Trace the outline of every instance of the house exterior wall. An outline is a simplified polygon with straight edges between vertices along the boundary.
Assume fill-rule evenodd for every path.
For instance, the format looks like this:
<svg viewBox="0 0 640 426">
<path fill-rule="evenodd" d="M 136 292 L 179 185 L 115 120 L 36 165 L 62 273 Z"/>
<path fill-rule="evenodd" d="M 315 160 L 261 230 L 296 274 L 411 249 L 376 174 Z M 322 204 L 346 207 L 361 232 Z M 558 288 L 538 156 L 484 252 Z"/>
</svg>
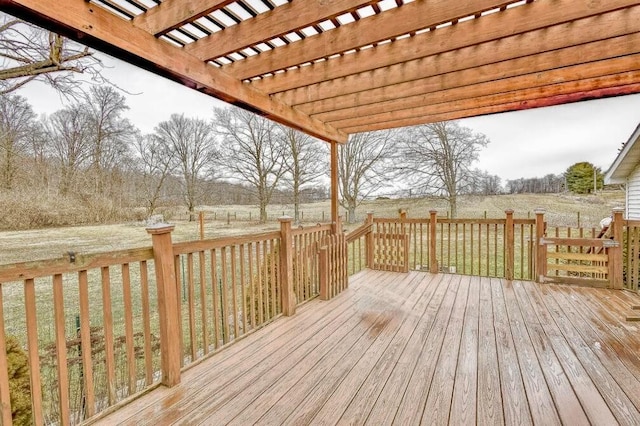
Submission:
<svg viewBox="0 0 640 426">
<path fill-rule="evenodd" d="M 627 179 L 626 192 L 626 218 L 633 220 L 640 220 L 640 165 L 639 163 Z"/>
</svg>

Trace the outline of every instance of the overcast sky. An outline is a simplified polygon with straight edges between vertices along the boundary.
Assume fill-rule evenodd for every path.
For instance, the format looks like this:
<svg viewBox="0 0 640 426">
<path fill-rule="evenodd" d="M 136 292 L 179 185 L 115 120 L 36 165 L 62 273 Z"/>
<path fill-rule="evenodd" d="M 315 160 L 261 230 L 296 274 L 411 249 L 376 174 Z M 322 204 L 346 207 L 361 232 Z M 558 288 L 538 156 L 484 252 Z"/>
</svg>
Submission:
<svg viewBox="0 0 640 426">
<path fill-rule="evenodd" d="M 579 161 L 589 161 L 605 170 L 611 165 L 621 144 L 627 140 L 640 121 L 640 94 L 494 115 L 461 120 L 462 124 L 486 135 L 491 141 L 488 147 L 483 150 L 477 167 L 499 176 L 505 181 L 509 179 L 541 176 L 551 173 L 558 174 L 564 172 L 568 166 Z M 112 58 L 102 55 L 103 61 L 108 67 L 103 74 L 114 83 L 129 92 L 139 94 L 127 97 L 130 109 L 128 117 L 143 133 L 150 133 L 159 122 L 168 119 L 172 113 L 183 113 L 189 117 L 210 118 L 214 107 L 225 106 L 223 102 Z M 57 93 L 40 83 L 30 83 L 18 93 L 28 98 L 37 114 L 49 114 L 64 106 L 64 102 Z"/>
</svg>

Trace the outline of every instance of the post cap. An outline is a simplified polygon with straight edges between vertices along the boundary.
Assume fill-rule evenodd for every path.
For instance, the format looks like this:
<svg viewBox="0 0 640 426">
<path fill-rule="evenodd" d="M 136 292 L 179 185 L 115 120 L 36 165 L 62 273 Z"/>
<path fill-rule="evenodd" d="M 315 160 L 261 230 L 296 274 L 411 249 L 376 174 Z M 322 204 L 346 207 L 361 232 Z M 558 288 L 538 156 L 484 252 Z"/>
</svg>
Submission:
<svg viewBox="0 0 640 426">
<path fill-rule="evenodd" d="M 281 222 L 290 222 L 294 219 L 291 216 L 285 215 L 280 217 L 277 219 Z"/>
<path fill-rule="evenodd" d="M 511 208 L 505 210 L 506 215 L 507 214 L 512 214 L 514 213 L 514 209 L 509 209 Z"/>
<path fill-rule="evenodd" d="M 624 210 L 626 210 L 622 207 L 615 207 L 612 209 L 613 213 L 624 213 Z"/>
<path fill-rule="evenodd" d="M 170 233 L 174 230 L 175 226 L 167 223 L 156 223 L 145 228 L 148 234 L 155 235 Z"/>
<path fill-rule="evenodd" d="M 534 211 L 535 214 L 543 214 L 545 213 L 545 209 L 543 208 L 535 208 Z"/>
</svg>

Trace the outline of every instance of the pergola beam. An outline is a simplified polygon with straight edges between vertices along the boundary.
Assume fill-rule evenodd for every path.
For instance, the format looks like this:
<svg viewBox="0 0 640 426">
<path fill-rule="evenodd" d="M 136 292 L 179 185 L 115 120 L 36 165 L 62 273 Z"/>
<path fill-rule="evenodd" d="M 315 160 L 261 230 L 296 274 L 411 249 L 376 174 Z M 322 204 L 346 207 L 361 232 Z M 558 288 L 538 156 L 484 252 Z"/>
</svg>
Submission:
<svg viewBox="0 0 640 426">
<path fill-rule="evenodd" d="M 484 74 L 480 67 L 489 65 L 502 66 L 498 63 L 519 59 L 526 62 L 530 56 L 535 63 L 536 58 L 549 52 L 640 32 L 640 5 L 629 9 L 617 11 L 519 35 L 460 49 L 374 70 L 320 83 L 314 84 L 275 94 L 275 98 L 293 106 L 304 104 L 320 104 L 324 101 L 339 103 L 338 97 L 344 100 L 357 97 L 361 103 L 366 103 L 386 87 L 394 86 L 394 90 L 400 90 L 403 83 L 409 84 L 426 78 L 469 69 L 477 69 L 479 73 L 478 78 L 482 78 Z M 326 110 L 319 106 L 318 112 Z M 316 112 L 315 105 L 312 110 Z"/>
<path fill-rule="evenodd" d="M 297 129 L 324 140 L 346 142 L 347 136 L 343 133 L 290 107 L 243 83 L 224 72 L 197 59 L 183 50 L 156 38 L 152 35 L 102 8 L 82 0 L 58 0 L 54 2 L 33 0 L 0 0 L 3 10 L 73 38 L 87 45 L 158 74 L 180 82 L 187 86 L 204 92 L 225 101 L 260 114 L 273 120 Z"/>
<path fill-rule="evenodd" d="M 275 93 L 365 72 L 492 41 L 554 26 L 638 5 L 636 0 L 612 0 L 596 2 L 589 2 L 569 0 L 555 0 L 553 1 L 538 1 L 450 26 L 378 46 L 374 49 L 368 49 L 324 61 L 252 82 L 254 86 L 268 93 Z"/>
<path fill-rule="evenodd" d="M 284 35 L 293 31 L 302 29 L 312 24 L 317 23 L 377 2 L 379 0 L 333 0 L 329 2 L 325 0 L 307 0 L 288 3 L 270 11 L 260 14 L 254 18 L 240 23 L 210 35 L 186 46 L 185 49 L 198 58 L 205 60 L 213 59 Z"/>
<path fill-rule="evenodd" d="M 323 58 L 410 33 L 418 29 L 424 29 L 491 9 L 498 8 L 514 2 L 516 0 L 469 0 L 462 2 L 446 0 L 430 0 L 406 4 L 384 13 L 363 19 L 277 49 L 265 52 L 226 66 L 229 73 L 242 80 Z M 208 54 L 198 56 L 202 59 L 208 59 L 212 56 Z"/>
<path fill-rule="evenodd" d="M 543 84 L 564 82 L 633 70 L 640 69 L 640 32 L 631 38 L 606 40 L 586 46 L 579 46 L 492 65 L 450 73 L 359 94 L 336 98 L 311 104 L 307 107 L 301 105 L 297 108 L 322 121 L 326 122 L 375 114 L 379 111 L 389 111 L 410 108 L 421 105 L 450 101 L 536 86 Z"/>
<path fill-rule="evenodd" d="M 145 13 L 140 15 L 134 19 L 135 25 L 149 33 L 156 36 L 162 35 L 187 23 L 188 22 L 209 14 L 234 2 L 236 0 L 165 0 L 159 5 L 150 9 Z"/>
<path fill-rule="evenodd" d="M 331 123 L 336 127 L 348 133 L 368 131 L 433 122 L 436 116 L 439 122 L 441 117 L 446 117 L 450 120 L 479 115 L 553 105 L 564 102 L 581 100 L 632 93 L 640 86 L 640 71 L 630 71 L 622 73 L 556 84 L 550 84 L 538 87 L 524 89 L 455 101 L 422 106 L 414 108 L 386 112 L 359 118 L 340 120 Z"/>
<path fill-rule="evenodd" d="M 424 124 L 443 121 L 448 121 L 480 116 L 516 111 L 535 108 L 552 106 L 582 101 L 640 93 L 640 83 L 634 84 L 604 88 L 597 88 L 592 90 L 580 92 L 575 92 L 544 98 L 539 98 L 526 101 L 518 101 L 510 103 L 483 107 L 475 107 L 465 110 L 460 110 L 453 112 L 437 114 L 424 115 L 417 117 L 412 117 L 384 122 L 353 127 L 342 129 L 350 133 L 354 133 L 390 129 Z"/>
</svg>

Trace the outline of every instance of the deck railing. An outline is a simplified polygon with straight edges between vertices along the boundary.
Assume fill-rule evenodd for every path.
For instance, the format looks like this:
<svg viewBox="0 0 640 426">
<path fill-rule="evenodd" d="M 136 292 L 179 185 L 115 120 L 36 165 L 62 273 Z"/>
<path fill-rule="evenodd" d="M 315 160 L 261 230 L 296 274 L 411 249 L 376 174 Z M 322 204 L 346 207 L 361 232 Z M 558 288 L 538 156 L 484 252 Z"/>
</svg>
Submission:
<svg viewBox="0 0 640 426">
<path fill-rule="evenodd" d="M 280 267 L 279 247 L 281 243 L 281 235 L 279 231 L 255 235 L 173 244 L 176 272 L 176 282 L 181 307 L 178 311 L 182 346 L 180 360 L 183 367 L 188 365 L 277 317 L 282 311 L 277 279 Z"/>
<path fill-rule="evenodd" d="M 35 425 L 54 423 L 79 423 L 112 405 L 160 382 L 158 308 L 155 288 L 153 251 L 150 247 L 88 256 L 71 253 L 60 259 L 1 266 L 0 273 L 0 346 L 5 345 L 6 337 L 13 336 L 25 350 L 28 360 L 32 419 Z M 0 347 L 0 381 L 5 389 L 0 389 L 3 424 L 11 424 L 11 404 L 8 391 L 7 360 L 5 348 Z"/>
<path fill-rule="evenodd" d="M 406 250 L 408 268 L 416 270 L 427 270 L 433 272 L 456 273 L 482 276 L 505 277 L 511 279 L 534 279 L 536 219 L 513 219 L 513 211 L 508 209 L 504 219 L 460 219 L 438 218 L 436 211 L 431 211 L 428 218 L 409 218 L 402 211 L 399 218 L 376 218 L 372 220 L 371 231 L 375 237 L 370 243 L 380 245 L 386 256 L 399 256 Z M 403 248 L 402 237 L 407 239 L 407 249 Z M 372 250 L 375 254 L 379 249 L 372 246 Z M 378 269 L 385 269 L 389 266 L 383 266 Z M 390 267 L 395 271 L 399 267 Z"/>
<path fill-rule="evenodd" d="M 34 424 L 77 424 L 96 416 L 123 401 L 162 383 L 171 386 L 179 382 L 182 371 L 204 358 L 283 314 L 292 316 L 297 305 L 319 295 L 322 270 L 319 266 L 319 253 L 335 230 L 330 224 L 294 229 L 290 218 L 282 218 L 280 231 L 251 235 L 177 243 L 171 241 L 172 226 L 164 225 L 148 228 L 153 243 L 152 247 L 85 256 L 71 253 L 60 259 L 0 266 L 0 407 L 3 426 L 12 423 L 6 338 L 15 339 L 26 354 L 29 385 L 28 390 Z"/>
<path fill-rule="evenodd" d="M 320 287 L 319 250 L 325 240 L 332 232 L 332 226 L 327 224 L 308 227 L 301 227 L 292 231 L 293 239 L 293 268 L 294 290 L 298 304 L 312 299 L 319 295 Z"/>
<path fill-rule="evenodd" d="M 386 270 L 424 269 L 434 273 L 443 272 L 539 280 L 563 275 L 548 272 L 573 270 L 572 278 L 607 279 L 608 285 L 621 289 L 623 277 L 637 288 L 640 246 L 640 222 L 622 221 L 620 212 L 614 212 L 613 240 L 593 238 L 592 231 L 546 228 L 542 211 L 533 219 L 514 219 L 510 209 L 501 219 L 440 219 L 433 210 L 427 218 L 408 218 L 404 212 L 397 218 L 375 218 L 369 214 L 364 224 L 345 236 L 340 223 L 293 229 L 291 219 L 281 218 L 281 230 L 259 234 L 172 244 L 170 225 L 147 228 L 152 237 L 153 247 L 86 256 L 70 253 L 62 259 L 0 266 L 0 407 L 3 425 L 11 424 L 11 406 L 5 339 L 13 335 L 26 352 L 34 424 L 77 424 L 159 384 L 177 385 L 184 369 L 282 315 L 294 315 L 297 305 L 320 295 L 329 299 L 347 287 L 347 276 L 368 267 Z M 583 248 L 567 251 L 556 248 L 565 243 Z"/>
</svg>

